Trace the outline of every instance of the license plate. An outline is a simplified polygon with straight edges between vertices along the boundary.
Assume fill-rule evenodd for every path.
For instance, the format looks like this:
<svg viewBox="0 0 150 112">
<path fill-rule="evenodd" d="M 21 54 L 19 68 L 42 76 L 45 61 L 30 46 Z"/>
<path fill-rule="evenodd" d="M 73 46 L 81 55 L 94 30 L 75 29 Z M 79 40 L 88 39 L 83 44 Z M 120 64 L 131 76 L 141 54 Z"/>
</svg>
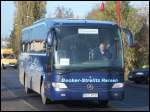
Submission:
<svg viewBox="0 0 150 112">
<path fill-rule="evenodd" d="M 98 97 L 98 93 L 84 93 L 83 96 L 83 98 L 92 97 L 93 98 L 94 97 Z"/>
</svg>

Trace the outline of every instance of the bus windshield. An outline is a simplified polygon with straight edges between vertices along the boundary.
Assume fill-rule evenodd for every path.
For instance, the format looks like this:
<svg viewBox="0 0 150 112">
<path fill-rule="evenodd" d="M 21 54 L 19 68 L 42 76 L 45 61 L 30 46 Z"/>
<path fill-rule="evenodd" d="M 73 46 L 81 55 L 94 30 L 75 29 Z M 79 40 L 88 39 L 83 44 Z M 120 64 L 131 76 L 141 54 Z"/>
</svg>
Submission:
<svg viewBox="0 0 150 112">
<path fill-rule="evenodd" d="M 123 67 L 123 53 L 121 37 L 120 30 L 117 28 L 70 28 L 64 28 L 62 31 L 61 38 L 58 39 L 57 44 L 57 48 L 55 51 L 55 67 L 59 69 L 60 68 L 84 68 L 103 67 Z"/>
</svg>

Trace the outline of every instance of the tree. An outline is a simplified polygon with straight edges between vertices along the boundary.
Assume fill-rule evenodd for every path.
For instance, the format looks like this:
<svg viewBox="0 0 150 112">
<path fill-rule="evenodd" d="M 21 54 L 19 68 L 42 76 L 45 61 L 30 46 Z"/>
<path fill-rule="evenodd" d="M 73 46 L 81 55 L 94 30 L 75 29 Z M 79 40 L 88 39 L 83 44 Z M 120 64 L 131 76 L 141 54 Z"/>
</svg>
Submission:
<svg viewBox="0 0 150 112">
<path fill-rule="evenodd" d="M 55 16 L 53 17 L 58 18 L 73 18 L 74 16 L 72 9 L 70 8 L 66 9 L 68 8 L 64 8 L 64 6 L 59 7 L 59 5 L 55 10 L 55 15 L 54 13 Z"/>
<path fill-rule="evenodd" d="M 46 8 L 46 2 L 44 1 L 15 1 L 14 4 L 15 4 L 16 10 L 14 20 L 14 29 L 11 36 L 11 41 L 13 45 L 14 50 L 16 53 L 17 54 L 19 53 L 20 45 L 21 30 L 25 27 L 29 26 L 30 25 L 35 21 L 39 19 L 44 17 L 46 12 L 45 9 L 46 11 L 45 6 Z"/>
<path fill-rule="evenodd" d="M 74 16 L 73 12 L 71 8 L 69 8 L 69 9 L 65 11 L 65 17 L 68 18 L 73 18 Z"/>
<path fill-rule="evenodd" d="M 10 46 L 8 47 L 15 49 L 15 40 L 14 42 L 15 38 L 15 27 L 11 32 L 9 39 L 10 37 Z"/>
<path fill-rule="evenodd" d="M 64 18 L 64 17 L 65 13 L 64 15 L 65 11 L 64 7 L 57 7 L 55 11 L 55 17 L 58 18 Z"/>
<path fill-rule="evenodd" d="M 123 27 L 127 27 L 133 34 L 135 38 L 133 39 L 137 40 L 138 43 L 140 43 L 137 38 L 137 34 L 139 33 L 142 28 L 144 24 L 144 20 L 142 16 L 138 15 L 137 10 L 138 9 L 133 8 L 129 5 L 129 1 L 121 1 L 121 26 Z M 116 11 L 116 1 L 109 1 L 105 2 L 105 7 L 104 12 L 100 12 L 99 9 L 99 5 L 95 5 L 97 6 L 94 8 L 88 13 L 86 18 L 88 19 L 92 19 L 110 21 L 117 22 Z M 128 71 L 134 69 L 132 68 L 136 68 L 140 67 L 139 59 L 141 62 L 140 58 L 140 54 L 137 47 L 133 48 L 128 48 L 125 39 L 124 35 L 122 35 L 123 37 L 123 42 L 125 54 L 124 53 L 125 60 L 125 64 L 126 68 L 125 69 L 127 75 Z"/>
<path fill-rule="evenodd" d="M 34 19 L 37 20 L 44 17 L 46 12 L 45 8 L 46 6 L 46 2 L 36 1 L 32 1 L 34 2 L 33 15 Z"/>
</svg>

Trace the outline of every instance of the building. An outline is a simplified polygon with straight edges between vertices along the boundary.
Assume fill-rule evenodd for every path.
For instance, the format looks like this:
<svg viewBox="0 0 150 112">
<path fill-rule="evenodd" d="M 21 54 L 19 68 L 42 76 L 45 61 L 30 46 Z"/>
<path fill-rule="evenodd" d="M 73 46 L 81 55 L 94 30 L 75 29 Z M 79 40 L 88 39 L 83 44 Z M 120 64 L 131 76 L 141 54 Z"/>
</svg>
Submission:
<svg viewBox="0 0 150 112">
<path fill-rule="evenodd" d="M 8 38 L 1 38 L 1 48 L 7 48 L 10 43 Z"/>
</svg>

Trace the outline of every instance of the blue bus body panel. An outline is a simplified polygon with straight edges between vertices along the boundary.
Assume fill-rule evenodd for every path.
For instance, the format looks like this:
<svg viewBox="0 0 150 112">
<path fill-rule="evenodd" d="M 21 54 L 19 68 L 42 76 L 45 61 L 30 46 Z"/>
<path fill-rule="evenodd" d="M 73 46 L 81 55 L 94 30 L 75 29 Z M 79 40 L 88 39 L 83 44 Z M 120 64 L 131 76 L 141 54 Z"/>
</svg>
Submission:
<svg viewBox="0 0 150 112">
<path fill-rule="evenodd" d="M 32 60 L 31 59 L 32 63 L 35 63 L 35 66 L 37 69 L 41 69 L 43 73 L 46 73 L 46 67 L 48 60 L 48 56 L 45 54 L 40 55 L 36 54 L 38 55 L 32 54 L 30 54 L 30 57 Z"/>
<path fill-rule="evenodd" d="M 25 68 L 25 72 L 28 78 L 28 87 L 39 93 L 40 93 L 41 81 L 42 80 L 44 80 L 41 78 L 45 77 L 46 69 L 46 68 L 48 57 L 46 54 L 38 54 L 32 53 L 30 54 L 29 55 L 29 59 L 27 60 L 25 60 L 25 66 L 26 64 Z"/>
<path fill-rule="evenodd" d="M 122 100 L 124 95 L 124 89 L 122 88 L 118 89 L 112 89 L 113 84 L 116 83 L 123 82 L 124 80 L 123 76 L 123 72 L 111 71 L 100 71 L 94 72 L 96 71 L 92 71 L 86 72 L 88 71 L 76 72 L 68 72 L 60 74 L 58 74 L 54 71 L 50 73 L 47 73 L 46 71 L 46 67 L 48 60 L 49 62 L 48 57 L 45 53 L 45 55 L 40 55 L 30 54 L 30 58 L 27 65 L 29 65 L 27 69 L 28 73 L 34 76 L 36 70 L 39 70 L 41 76 L 43 76 L 43 79 L 45 83 L 45 86 L 46 90 L 45 95 L 50 99 L 54 101 L 59 100 L 112 100 Z M 68 88 L 66 89 L 61 89 L 57 90 L 52 87 L 52 82 L 66 83 L 64 84 L 66 84 Z M 98 93 L 98 97 L 94 98 L 83 98 L 83 94 L 85 93 Z M 93 88 L 92 90 L 88 90 L 87 86 L 88 84 L 92 84 Z M 34 67 L 30 66 L 34 63 Z M 115 94 L 118 94 L 116 97 Z M 37 84 L 39 82 L 38 80 Z M 65 97 L 64 95 L 65 93 Z"/>
<path fill-rule="evenodd" d="M 59 75 L 55 73 L 52 73 L 49 77 L 50 82 L 46 81 L 46 83 L 57 82 L 65 83 L 66 84 L 68 88 L 67 89 L 63 89 L 57 90 L 52 87 L 53 86 L 49 87 L 47 86 L 49 85 L 45 84 L 47 89 L 46 96 L 55 101 L 56 100 L 94 100 L 108 100 L 113 99 L 118 100 L 122 100 L 124 95 L 123 88 L 119 89 L 112 89 L 112 85 L 115 83 L 123 82 L 123 78 L 122 75 L 124 74 L 117 74 L 109 72 L 96 72 L 92 71 L 94 72 L 75 72 L 67 73 Z M 96 98 L 83 98 L 83 96 L 81 96 L 85 93 L 98 93 L 98 97 Z M 88 90 L 87 86 L 88 84 L 92 84 L 93 88 L 92 90 Z M 116 97 L 115 94 L 118 94 Z M 62 95 L 65 94 L 65 96 Z"/>
</svg>

